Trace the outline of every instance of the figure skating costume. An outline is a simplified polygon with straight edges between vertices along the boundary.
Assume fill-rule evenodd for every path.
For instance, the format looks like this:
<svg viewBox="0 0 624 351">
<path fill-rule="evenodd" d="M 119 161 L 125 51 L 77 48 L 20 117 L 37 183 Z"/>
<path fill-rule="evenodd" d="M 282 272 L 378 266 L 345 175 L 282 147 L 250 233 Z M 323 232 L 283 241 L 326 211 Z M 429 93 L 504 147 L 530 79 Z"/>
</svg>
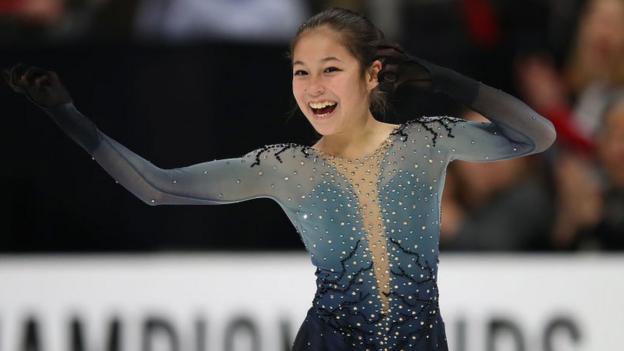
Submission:
<svg viewBox="0 0 624 351">
<path fill-rule="evenodd" d="M 433 73 L 434 90 L 447 94 L 488 118 L 492 122 L 474 122 L 450 116 L 420 117 L 399 125 L 373 153 L 357 159 L 346 159 L 326 154 L 309 146 L 294 144 L 274 144 L 257 149 L 241 157 L 217 160 L 173 169 L 161 169 L 103 133 L 71 103 L 44 109 L 62 129 L 77 142 L 118 182 L 148 205 L 212 205 L 233 203 L 258 198 L 269 198 L 276 201 L 294 225 L 316 269 L 317 290 L 294 342 L 294 350 L 334 351 L 347 350 L 448 350 L 444 324 L 440 313 L 437 271 L 440 222 L 440 205 L 447 165 L 454 160 L 487 162 L 514 158 L 543 151 L 554 142 L 555 134 L 552 124 L 513 96 L 446 69 L 437 67 Z"/>
</svg>

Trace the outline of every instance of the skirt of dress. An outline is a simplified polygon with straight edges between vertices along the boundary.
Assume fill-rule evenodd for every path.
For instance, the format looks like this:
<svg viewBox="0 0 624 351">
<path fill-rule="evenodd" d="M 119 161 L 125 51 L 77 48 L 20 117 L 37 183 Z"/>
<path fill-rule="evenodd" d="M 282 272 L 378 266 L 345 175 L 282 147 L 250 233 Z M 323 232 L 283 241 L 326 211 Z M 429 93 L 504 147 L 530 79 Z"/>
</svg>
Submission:
<svg viewBox="0 0 624 351">
<path fill-rule="evenodd" d="M 437 319 L 435 328 L 427 336 L 420 338 L 420 340 L 408 346 L 403 346 L 396 350 L 390 350 L 382 348 L 376 349 L 372 347 L 353 347 L 360 342 L 355 340 L 352 341 L 338 333 L 319 318 L 311 307 L 307 313 L 306 317 L 299 329 L 293 345 L 292 351 L 378 351 L 448 351 L 448 347 L 445 332 L 444 324 L 441 318 Z"/>
</svg>

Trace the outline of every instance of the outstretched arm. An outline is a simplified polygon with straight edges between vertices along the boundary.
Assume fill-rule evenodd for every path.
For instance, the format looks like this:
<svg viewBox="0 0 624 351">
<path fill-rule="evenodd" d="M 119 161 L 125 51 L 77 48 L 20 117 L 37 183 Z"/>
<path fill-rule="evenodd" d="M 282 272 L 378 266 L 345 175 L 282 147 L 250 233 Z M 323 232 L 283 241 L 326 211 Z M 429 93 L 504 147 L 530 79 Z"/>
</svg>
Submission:
<svg viewBox="0 0 624 351">
<path fill-rule="evenodd" d="M 399 47 L 385 46 L 378 51 L 386 66 L 380 74 L 381 80 L 396 87 L 401 84 L 410 84 L 418 87 L 447 95 L 488 118 L 492 122 L 477 122 L 461 120 L 456 124 L 452 136 L 446 137 L 444 144 L 448 150 L 449 160 L 457 159 L 470 161 L 485 162 L 512 158 L 542 152 L 552 145 L 557 137 L 552 123 L 537 113 L 527 105 L 511 95 L 446 68 L 438 66 L 424 60 L 407 55 Z"/>
<path fill-rule="evenodd" d="M 161 169 L 100 131 L 97 127 L 78 111 L 71 102 L 52 108 L 43 108 L 61 128 L 65 132 L 90 154 L 115 180 L 148 205 L 162 205 L 187 204 L 191 205 L 210 204 L 227 204 L 262 197 L 275 198 L 269 182 L 274 169 L 267 169 L 267 163 L 254 164 L 259 150 L 253 151 L 242 157 L 210 161 L 179 168 Z"/>
<path fill-rule="evenodd" d="M 15 90 L 24 94 L 47 113 L 61 129 L 84 149 L 119 183 L 148 205 L 179 204 L 224 204 L 262 197 L 277 199 L 276 193 L 271 185 L 271 180 L 279 168 L 270 165 L 276 161 L 270 158 L 264 162 L 257 162 L 261 150 L 256 150 L 238 158 L 216 160 L 179 168 L 163 169 L 156 166 L 100 131 L 95 124 L 77 110 L 56 74 L 38 69 L 19 69 L 8 72 L 8 83 Z"/>
</svg>

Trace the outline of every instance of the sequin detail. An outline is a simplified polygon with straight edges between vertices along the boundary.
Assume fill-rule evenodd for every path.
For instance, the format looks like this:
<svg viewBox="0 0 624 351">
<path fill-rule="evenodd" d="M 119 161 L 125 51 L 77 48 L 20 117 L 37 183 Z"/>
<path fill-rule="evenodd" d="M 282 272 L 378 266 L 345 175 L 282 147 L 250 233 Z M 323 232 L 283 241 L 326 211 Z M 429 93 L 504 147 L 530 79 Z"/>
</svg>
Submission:
<svg viewBox="0 0 624 351">
<path fill-rule="evenodd" d="M 437 238 L 430 235 L 423 237 L 410 231 L 412 238 L 398 236 L 408 234 L 395 229 L 396 223 L 392 218 L 396 204 L 389 204 L 388 199 L 389 194 L 410 197 L 410 183 L 383 183 L 398 177 L 383 177 L 382 173 L 390 169 L 407 138 L 402 138 L 401 144 L 395 145 L 395 141 L 401 132 L 415 134 L 405 128 L 413 123 L 406 123 L 396 127 L 372 154 L 355 159 L 347 159 L 327 154 L 314 149 L 329 169 L 324 173 L 324 186 L 318 188 L 323 202 L 340 200 L 349 210 L 338 217 L 337 230 L 317 237 L 308 231 L 302 233 L 313 242 L 310 252 L 322 263 L 316 266 L 317 290 L 313 302 L 313 307 L 320 319 L 335 333 L 344 337 L 354 350 L 411 350 L 418 344 L 427 340 L 434 331 L 439 337 L 441 324 L 437 298 L 436 269 L 430 262 L 436 262 L 437 251 L 426 253 L 426 249 L 437 245 Z M 408 229 L 416 224 L 428 233 L 436 229 L 437 217 L 433 216 L 435 221 L 428 231 L 420 220 L 411 225 L 404 220 L 400 223 Z M 412 249 L 403 246 L 419 238 L 429 243 Z M 333 255 L 339 255 L 340 259 L 335 264 L 328 262 L 332 258 L 326 255 L 328 251 Z M 303 216 L 306 221 L 322 217 L 314 214 Z M 323 225 L 314 225 L 315 232 L 323 232 Z M 421 198 L 412 196 L 405 203 Z M 446 343 L 438 341 L 441 351 Z M 325 215 L 331 215 L 331 206 L 325 205 L 330 210 Z"/>
</svg>

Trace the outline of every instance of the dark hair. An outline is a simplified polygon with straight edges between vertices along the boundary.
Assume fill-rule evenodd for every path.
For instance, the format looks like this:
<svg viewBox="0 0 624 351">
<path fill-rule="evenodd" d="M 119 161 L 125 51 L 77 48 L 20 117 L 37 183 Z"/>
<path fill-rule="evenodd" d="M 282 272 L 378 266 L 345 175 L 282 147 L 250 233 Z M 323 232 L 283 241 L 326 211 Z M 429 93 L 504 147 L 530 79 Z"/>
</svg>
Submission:
<svg viewBox="0 0 624 351">
<path fill-rule="evenodd" d="M 367 69 L 374 62 L 377 57 L 378 46 L 385 43 L 385 37 L 383 32 L 379 29 L 366 17 L 348 9 L 334 7 L 316 14 L 300 25 L 291 43 L 288 57 L 292 59 L 294 49 L 300 37 L 305 32 L 323 26 L 327 26 L 339 33 L 342 43 L 347 50 L 356 58 L 360 65 L 360 72 L 363 77 Z M 381 83 L 371 92 L 370 101 L 370 109 L 373 114 L 383 119 L 388 107 L 387 96 L 388 92 L 383 90 Z"/>
</svg>

